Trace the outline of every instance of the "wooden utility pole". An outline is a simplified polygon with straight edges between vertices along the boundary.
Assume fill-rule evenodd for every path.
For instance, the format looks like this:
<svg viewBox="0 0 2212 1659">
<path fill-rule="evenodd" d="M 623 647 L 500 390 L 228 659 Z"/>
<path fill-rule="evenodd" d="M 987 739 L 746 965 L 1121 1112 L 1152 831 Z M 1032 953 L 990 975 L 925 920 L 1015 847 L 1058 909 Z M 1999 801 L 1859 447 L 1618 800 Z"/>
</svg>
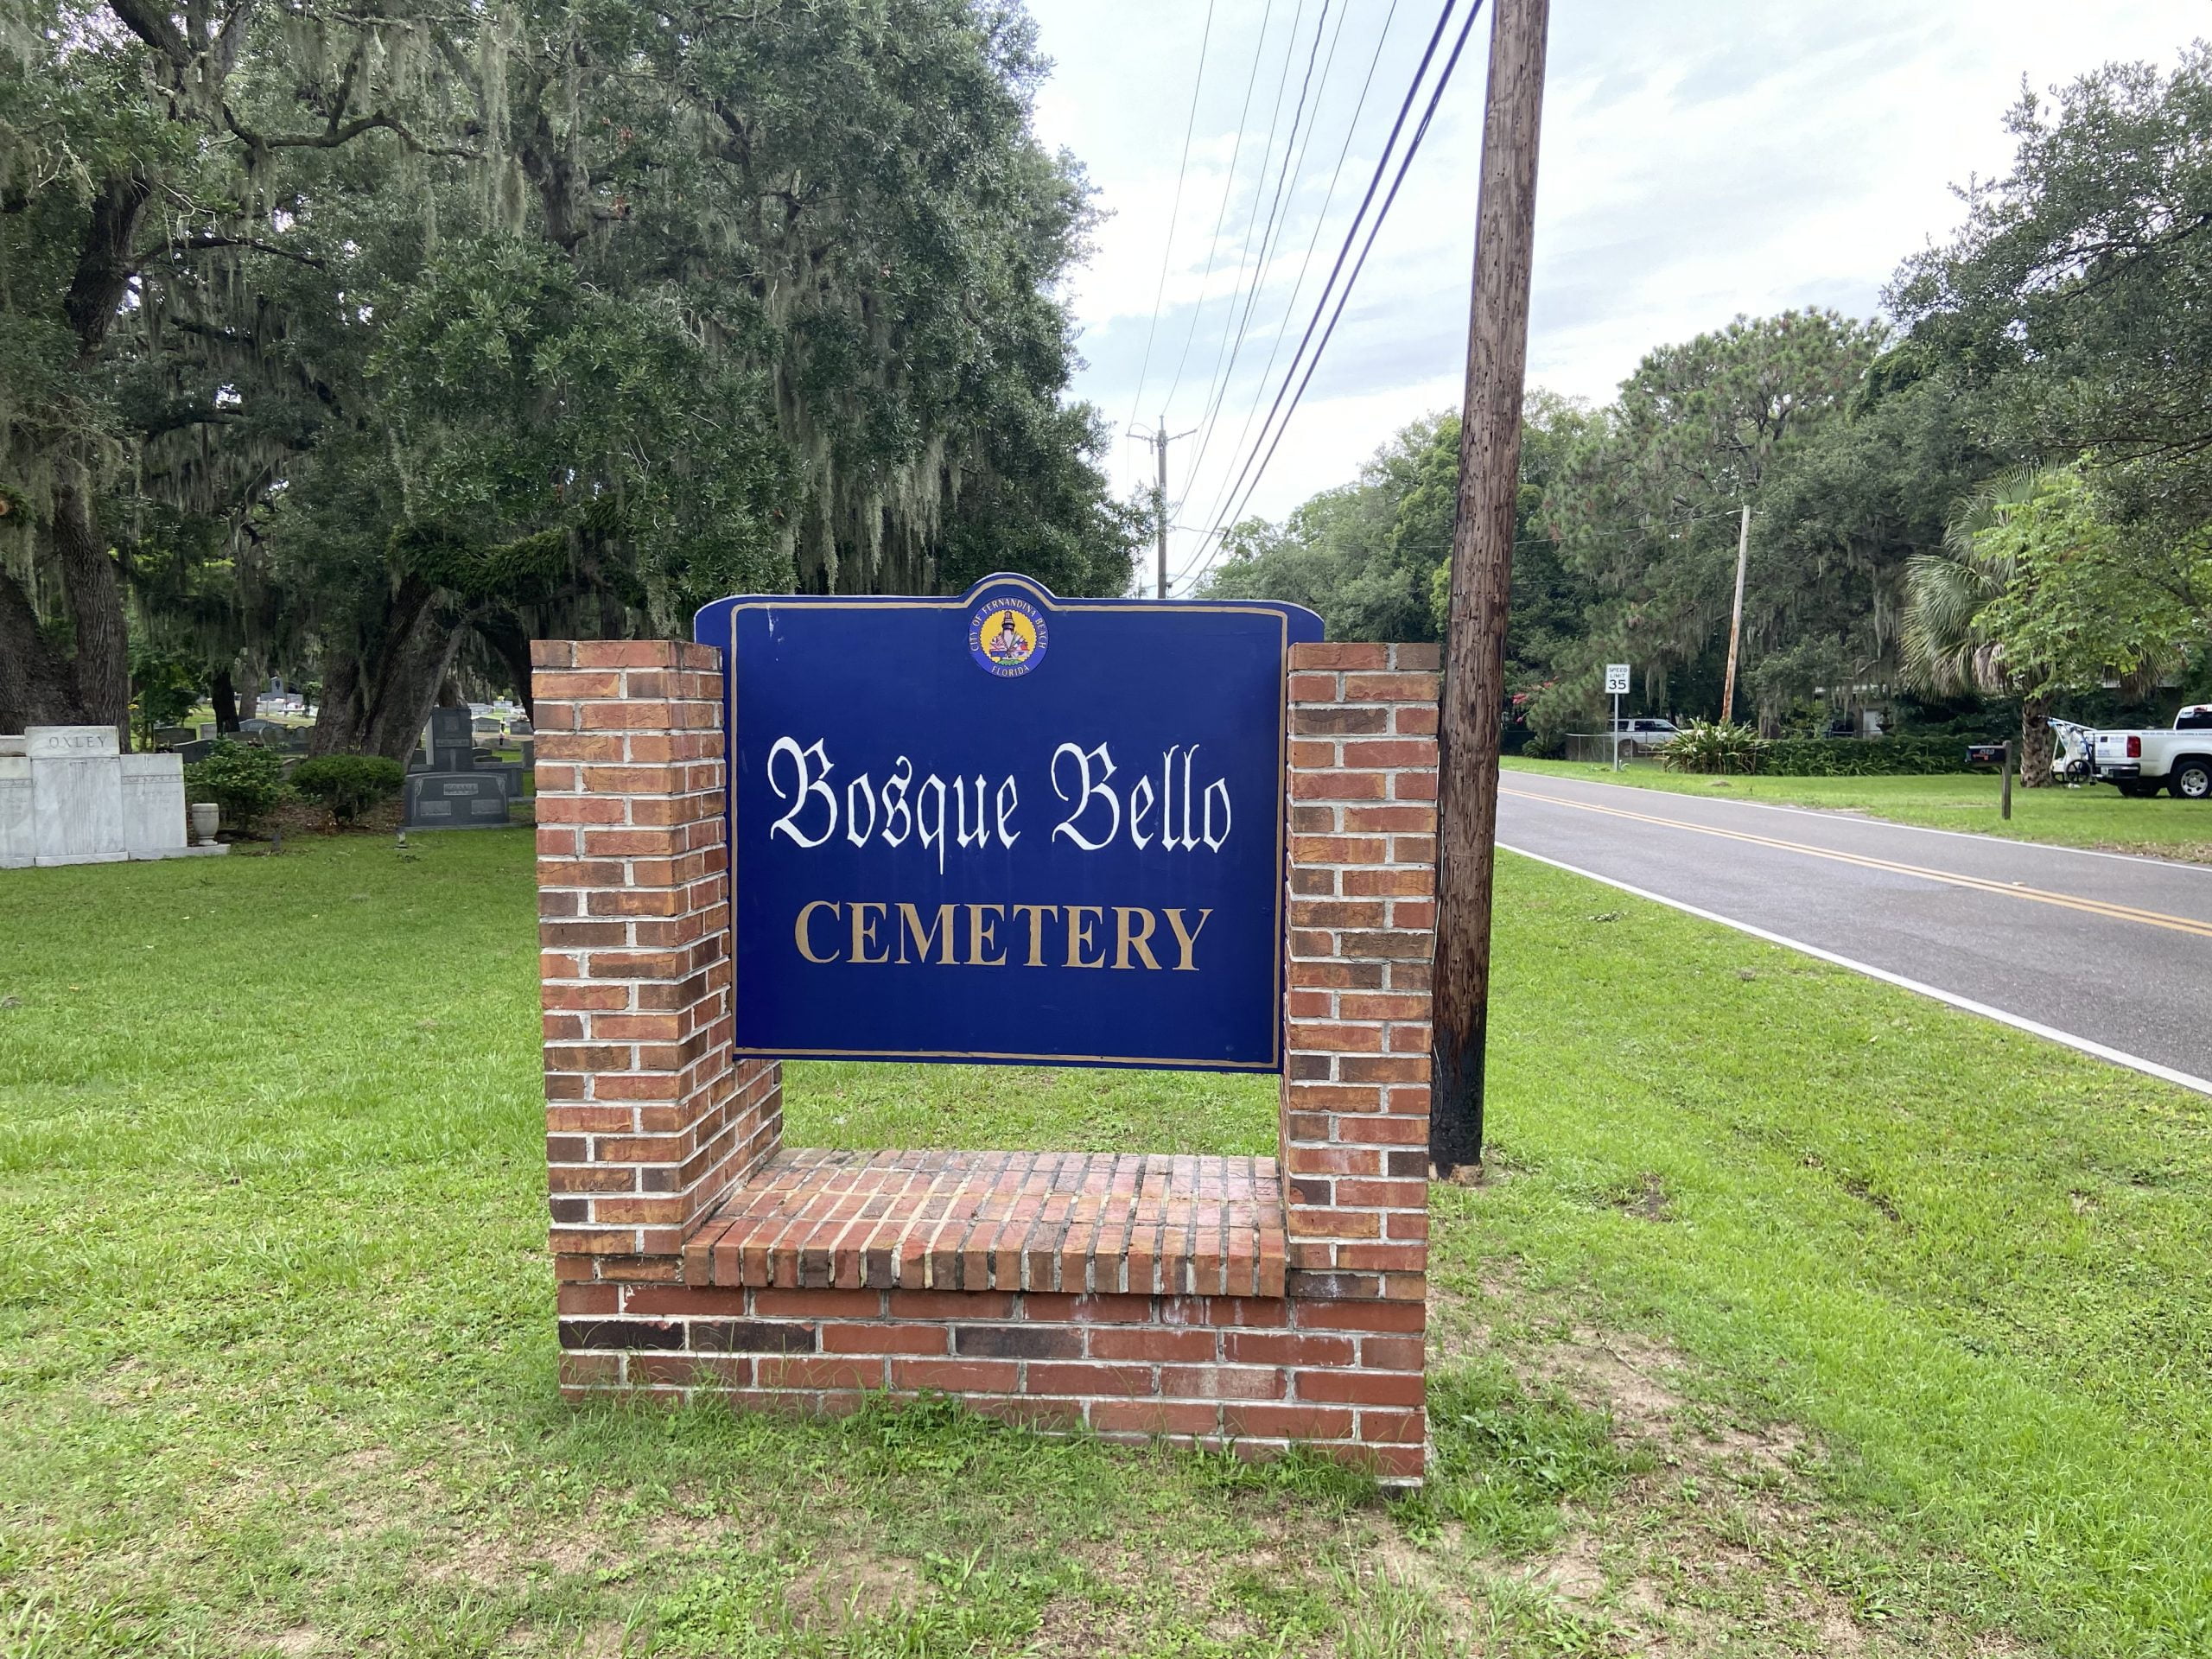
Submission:
<svg viewBox="0 0 2212 1659">
<path fill-rule="evenodd" d="M 1155 492 L 1156 597 L 1164 600 L 1168 597 L 1169 582 L 1167 563 L 1168 522 L 1167 514 L 1167 454 L 1169 443 L 1174 439 L 1192 435 L 1196 429 L 1173 435 L 1166 430 L 1164 414 L 1160 425 L 1150 433 L 1132 427 L 1127 435 L 1133 438 L 1141 438 L 1155 448 L 1157 467 Z"/>
<path fill-rule="evenodd" d="M 1156 597 L 1162 600 L 1167 598 L 1167 529 L 1166 509 L 1168 435 L 1165 429 L 1164 416 L 1154 439 L 1157 459 L 1156 513 L 1156 551 L 1157 562 Z"/>
<path fill-rule="evenodd" d="M 1505 696 L 1503 660 L 1520 453 L 1536 175 L 1549 0 L 1494 0 L 1471 321 L 1440 734 L 1440 796 L 1430 1159 L 1440 1178 L 1481 1157 L 1498 754 Z"/>
<path fill-rule="evenodd" d="M 1745 585 L 1749 532 L 1751 513 L 1747 503 L 1741 507 L 1738 554 L 1736 568 L 1734 591 L 1720 720 L 1725 723 L 1732 721 L 1741 621 Z"/>
</svg>

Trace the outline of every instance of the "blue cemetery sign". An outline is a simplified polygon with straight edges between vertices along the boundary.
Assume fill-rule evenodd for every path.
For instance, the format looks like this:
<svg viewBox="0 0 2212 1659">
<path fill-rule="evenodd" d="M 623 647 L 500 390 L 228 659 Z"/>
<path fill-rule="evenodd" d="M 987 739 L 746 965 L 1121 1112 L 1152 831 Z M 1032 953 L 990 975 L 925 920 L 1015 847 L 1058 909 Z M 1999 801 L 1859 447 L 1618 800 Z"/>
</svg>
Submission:
<svg viewBox="0 0 2212 1659">
<path fill-rule="evenodd" d="M 1027 578 L 1001 575 L 953 599 L 745 596 L 713 602 L 697 613 L 696 638 L 726 652 L 737 1051 L 744 1054 L 1261 1070 L 1280 1069 L 1287 645 L 1322 637 L 1321 620 L 1299 607 L 1263 602 L 1061 600 Z"/>
</svg>

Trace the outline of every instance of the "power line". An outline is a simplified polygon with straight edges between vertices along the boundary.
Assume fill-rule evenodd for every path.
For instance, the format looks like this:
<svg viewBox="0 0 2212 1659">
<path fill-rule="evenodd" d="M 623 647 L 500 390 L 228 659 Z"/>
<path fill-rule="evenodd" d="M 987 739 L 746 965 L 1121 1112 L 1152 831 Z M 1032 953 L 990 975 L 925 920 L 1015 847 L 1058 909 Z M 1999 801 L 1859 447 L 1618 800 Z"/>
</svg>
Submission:
<svg viewBox="0 0 2212 1659">
<path fill-rule="evenodd" d="M 1260 389 L 1249 404 L 1231 452 L 1241 453 L 1280 353 L 1280 347 L 1287 337 L 1288 322 L 1295 314 L 1327 216 L 1340 180 L 1342 170 L 1357 132 L 1359 123 L 1397 9 L 1398 0 L 1391 0 L 1356 101 L 1322 203 L 1315 216 L 1313 230 L 1302 257 L 1299 274 L 1282 313 L 1268 356 L 1258 376 Z M 1220 506 L 1227 493 L 1226 490 L 1217 496 L 1212 507 L 1209 509 L 1208 522 L 1213 511 Z M 1350 8 L 1339 12 L 1339 30 Z M 1336 43 L 1332 40 L 1330 55 L 1332 62 Z M 1192 474 L 1195 478 L 1195 464 Z"/>
<path fill-rule="evenodd" d="M 1211 276 L 1235 187 L 1245 125 L 1264 52 L 1265 42 L 1271 22 L 1274 0 L 1267 0 L 1240 114 L 1222 200 L 1200 282 L 1198 296 L 1168 393 L 1160 402 L 1163 411 L 1170 405 L 1178 389 L 1197 327 L 1206 305 L 1205 285 Z"/>
<path fill-rule="evenodd" d="M 1133 427 L 1141 399 L 1172 257 L 1174 238 L 1203 81 L 1213 11 L 1213 0 L 1208 0 L 1182 149 L 1168 222 L 1168 231 L 1139 378 L 1125 430 Z"/>
<path fill-rule="evenodd" d="M 1398 111 L 1363 199 L 1346 231 L 1345 237 L 1300 344 L 1261 430 L 1263 439 L 1273 423 L 1313 334 L 1388 168 L 1400 136 L 1438 46 L 1455 10 L 1458 0 L 1446 0 Z M 1253 461 L 1249 452 L 1244 465 L 1223 497 L 1233 499 Z M 1203 543 L 1182 574 L 1185 575 L 1204 554 Z"/>
<path fill-rule="evenodd" d="M 1318 96 L 1313 77 L 1332 0 L 1323 0 L 1285 148 L 1282 166 L 1279 170 L 1256 263 L 1251 265 L 1242 313 L 1236 317 L 1233 341 L 1226 328 L 1202 416 L 1202 433 L 1185 479 L 1194 480 L 1206 454 L 1275 251 L 1285 197 L 1291 180 L 1302 169 L 1305 149 L 1299 135 L 1310 97 L 1316 104 L 1316 122 L 1305 124 L 1307 141 L 1318 119 Z M 1321 72 L 1324 88 L 1333 63 L 1336 39 L 1331 37 L 1329 59 Z M 1295 32 L 1294 28 L 1291 52 L 1286 52 L 1285 79 L 1294 51 Z M 1348 8 L 1338 13 L 1339 36 Z M 1269 150 L 1272 147 L 1272 117 Z"/>
<path fill-rule="evenodd" d="M 1261 459 L 1236 509 L 1241 512 L 1250 502 L 1316 370 L 1385 220 L 1436 112 L 1481 8 L 1481 0 L 1474 0 L 1452 51 L 1436 82 L 1421 122 L 1410 141 L 1392 184 L 1312 358 L 1264 456 Z M 1224 531 L 1235 517 L 1232 513 L 1214 527 L 1217 532 Z"/>
</svg>

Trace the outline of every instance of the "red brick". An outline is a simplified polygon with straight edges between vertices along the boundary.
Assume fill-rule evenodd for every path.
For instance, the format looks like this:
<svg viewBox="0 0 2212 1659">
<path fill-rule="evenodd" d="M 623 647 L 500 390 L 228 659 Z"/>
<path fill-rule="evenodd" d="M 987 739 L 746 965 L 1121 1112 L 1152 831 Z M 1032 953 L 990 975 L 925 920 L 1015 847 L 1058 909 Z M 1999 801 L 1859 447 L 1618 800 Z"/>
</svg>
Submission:
<svg viewBox="0 0 2212 1659">
<path fill-rule="evenodd" d="M 1013 1316 L 1016 1300 L 1011 1293 L 895 1290 L 889 1294 L 889 1316 L 893 1319 L 982 1320 L 1002 1320 Z"/>
<path fill-rule="evenodd" d="M 1292 671 L 1373 671 L 1388 667 L 1389 646 L 1386 644 L 1358 642 L 1300 642 L 1290 647 L 1290 667 Z"/>
<path fill-rule="evenodd" d="M 1140 1364 L 1096 1364 L 1031 1362 L 1027 1369 L 1026 1387 L 1031 1394 L 1141 1395 L 1154 1393 L 1152 1368 Z"/>
<path fill-rule="evenodd" d="M 1090 1333 L 1088 1352 L 1093 1359 L 1165 1362 L 1210 1362 L 1215 1357 L 1217 1337 L 1210 1328 L 1169 1329 L 1158 1326 L 1116 1326 L 1096 1330 Z"/>
<path fill-rule="evenodd" d="M 575 642 L 573 660 L 579 668 L 649 668 L 677 666 L 679 643 L 672 640 L 588 640 Z"/>
<path fill-rule="evenodd" d="M 882 1293 L 876 1291 L 847 1290 L 818 1290 L 792 1291 L 762 1288 L 753 1293 L 753 1316 L 764 1319 L 812 1319 L 848 1320 L 871 1319 L 881 1317 Z"/>
<path fill-rule="evenodd" d="M 1369 1335 L 1360 1338 L 1361 1363 L 1369 1369 L 1389 1370 L 1421 1370 L 1425 1363 L 1425 1341 L 1419 1338 Z"/>
<path fill-rule="evenodd" d="M 1286 1206 L 1287 1229 L 1292 1236 L 1342 1238 L 1366 1238 L 1380 1236 L 1381 1219 L 1375 1212 L 1292 1204 Z"/>
<path fill-rule="evenodd" d="M 943 1355 L 948 1350 L 948 1330 L 941 1325 L 900 1322 L 880 1322 L 870 1324 L 824 1324 L 818 1328 L 821 1344 L 824 1352 L 868 1354 Z"/>
<path fill-rule="evenodd" d="M 1364 1410 L 1359 1414 L 1359 1440 L 1367 1442 L 1389 1442 L 1409 1443 L 1418 1447 L 1426 1437 L 1426 1419 L 1424 1411 Z"/>
<path fill-rule="evenodd" d="M 1071 1400 L 1034 1399 L 1018 1395 L 1011 1397 L 985 1395 L 969 1399 L 965 1403 L 971 1411 L 1042 1431 L 1073 1431 L 1084 1423 L 1084 1403 Z"/>
<path fill-rule="evenodd" d="M 1424 1378 L 1421 1373 L 1401 1371 L 1369 1371 L 1349 1368 L 1300 1370 L 1294 1376 L 1298 1399 L 1368 1405 L 1408 1407 L 1421 1405 L 1425 1398 Z"/>
<path fill-rule="evenodd" d="M 1238 1437 L 1313 1440 L 1345 1440 L 1351 1435 L 1354 1414 L 1347 1408 L 1286 1403 L 1225 1403 L 1222 1408 L 1224 1432 Z"/>
<path fill-rule="evenodd" d="M 1380 1027 L 1298 1021 L 1289 1023 L 1285 1039 L 1289 1049 L 1311 1052 L 1369 1053 L 1382 1049 L 1384 1033 Z"/>
<path fill-rule="evenodd" d="M 1435 742 L 1415 738 L 1388 737 L 1367 739 L 1347 739 L 1344 744 L 1342 764 L 1348 767 L 1394 769 L 1433 767 L 1438 758 Z"/>
<path fill-rule="evenodd" d="M 1339 1204 L 1361 1207 L 1415 1209 L 1426 1205 L 1428 1187 L 1425 1179 L 1351 1179 L 1338 1181 L 1335 1198 Z"/>
<path fill-rule="evenodd" d="M 1425 1331 L 1425 1306 L 1379 1301 L 1300 1301 L 1294 1306 L 1299 1329 L 1403 1333 L 1416 1333 Z"/>
<path fill-rule="evenodd" d="M 538 671 L 532 676 L 533 702 L 613 698 L 624 695 L 623 678 L 620 671 L 608 670 L 553 670 Z"/>
<path fill-rule="evenodd" d="M 1283 1374 L 1273 1367 L 1207 1365 L 1161 1367 L 1159 1391 L 1165 1397 L 1230 1400 L 1273 1400 L 1284 1398 L 1287 1393 Z"/>
<path fill-rule="evenodd" d="M 1232 1332 L 1226 1334 L 1224 1346 L 1229 1359 L 1246 1363 L 1296 1366 L 1351 1364 L 1354 1360 L 1354 1343 L 1350 1336 L 1282 1332 Z"/>
<path fill-rule="evenodd" d="M 1414 1480 L 1422 1478 L 1425 1464 L 1425 1449 L 1421 1444 L 1402 1446 L 1381 1446 L 1362 1449 L 1359 1458 L 1379 1480 Z"/>
<path fill-rule="evenodd" d="M 1217 1405 L 1183 1402 L 1103 1400 L 1092 1402 L 1087 1414 L 1090 1427 L 1101 1433 L 1137 1433 L 1149 1436 L 1211 1435 L 1219 1433 L 1220 1414 Z"/>
<path fill-rule="evenodd" d="M 759 1357 L 757 1367 L 760 1386 L 766 1388 L 803 1389 L 880 1389 L 884 1384 L 884 1362 L 880 1359 L 770 1355 Z"/>
<path fill-rule="evenodd" d="M 1435 676 L 1425 673 L 1349 673 L 1344 683 L 1344 701 L 1351 702 L 1392 702 L 1436 703 L 1440 690 Z"/>
<path fill-rule="evenodd" d="M 891 1363 L 892 1387 L 901 1389 L 935 1390 L 949 1393 L 1013 1393 L 1019 1385 L 1019 1364 L 1013 1361 L 894 1359 Z"/>
<path fill-rule="evenodd" d="M 1078 1294 L 1033 1292 L 1022 1294 L 1017 1312 L 1028 1322 L 1124 1323 L 1152 1322 L 1158 1309 L 1151 1295 L 1116 1293 Z"/>
<path fill-rule="evenodd" d="M 1221 1297 L 1207 1299 L 1198 1306 L 1198 1314 L 1206 1323 L 1218 1326 L 1236 1326 L 1279 1330 L 1289 1328 L 1294 1316 L 1294 1306 L 1287 1299 Z"/>
</svg>

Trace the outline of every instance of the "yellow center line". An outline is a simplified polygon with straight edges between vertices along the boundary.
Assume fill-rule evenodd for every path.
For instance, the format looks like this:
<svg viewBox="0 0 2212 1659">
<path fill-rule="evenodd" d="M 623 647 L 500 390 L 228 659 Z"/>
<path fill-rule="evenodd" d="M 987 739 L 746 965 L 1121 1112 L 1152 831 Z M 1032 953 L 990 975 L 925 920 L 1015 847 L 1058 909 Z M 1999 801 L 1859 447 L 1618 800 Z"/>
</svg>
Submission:
<svg viewBox="0 0 2212 1659">
<path fill-rule="evenodd" d="M 1528 791 L 1501 787 L 1501 793 L 1537 802 L 1664 826 L 1970 889 L 2071 909 L 2117 920 L 2146 925 L 2212 939 L 2212 923 L 2144 909 L 1799 842 Z"/>
</svg>

